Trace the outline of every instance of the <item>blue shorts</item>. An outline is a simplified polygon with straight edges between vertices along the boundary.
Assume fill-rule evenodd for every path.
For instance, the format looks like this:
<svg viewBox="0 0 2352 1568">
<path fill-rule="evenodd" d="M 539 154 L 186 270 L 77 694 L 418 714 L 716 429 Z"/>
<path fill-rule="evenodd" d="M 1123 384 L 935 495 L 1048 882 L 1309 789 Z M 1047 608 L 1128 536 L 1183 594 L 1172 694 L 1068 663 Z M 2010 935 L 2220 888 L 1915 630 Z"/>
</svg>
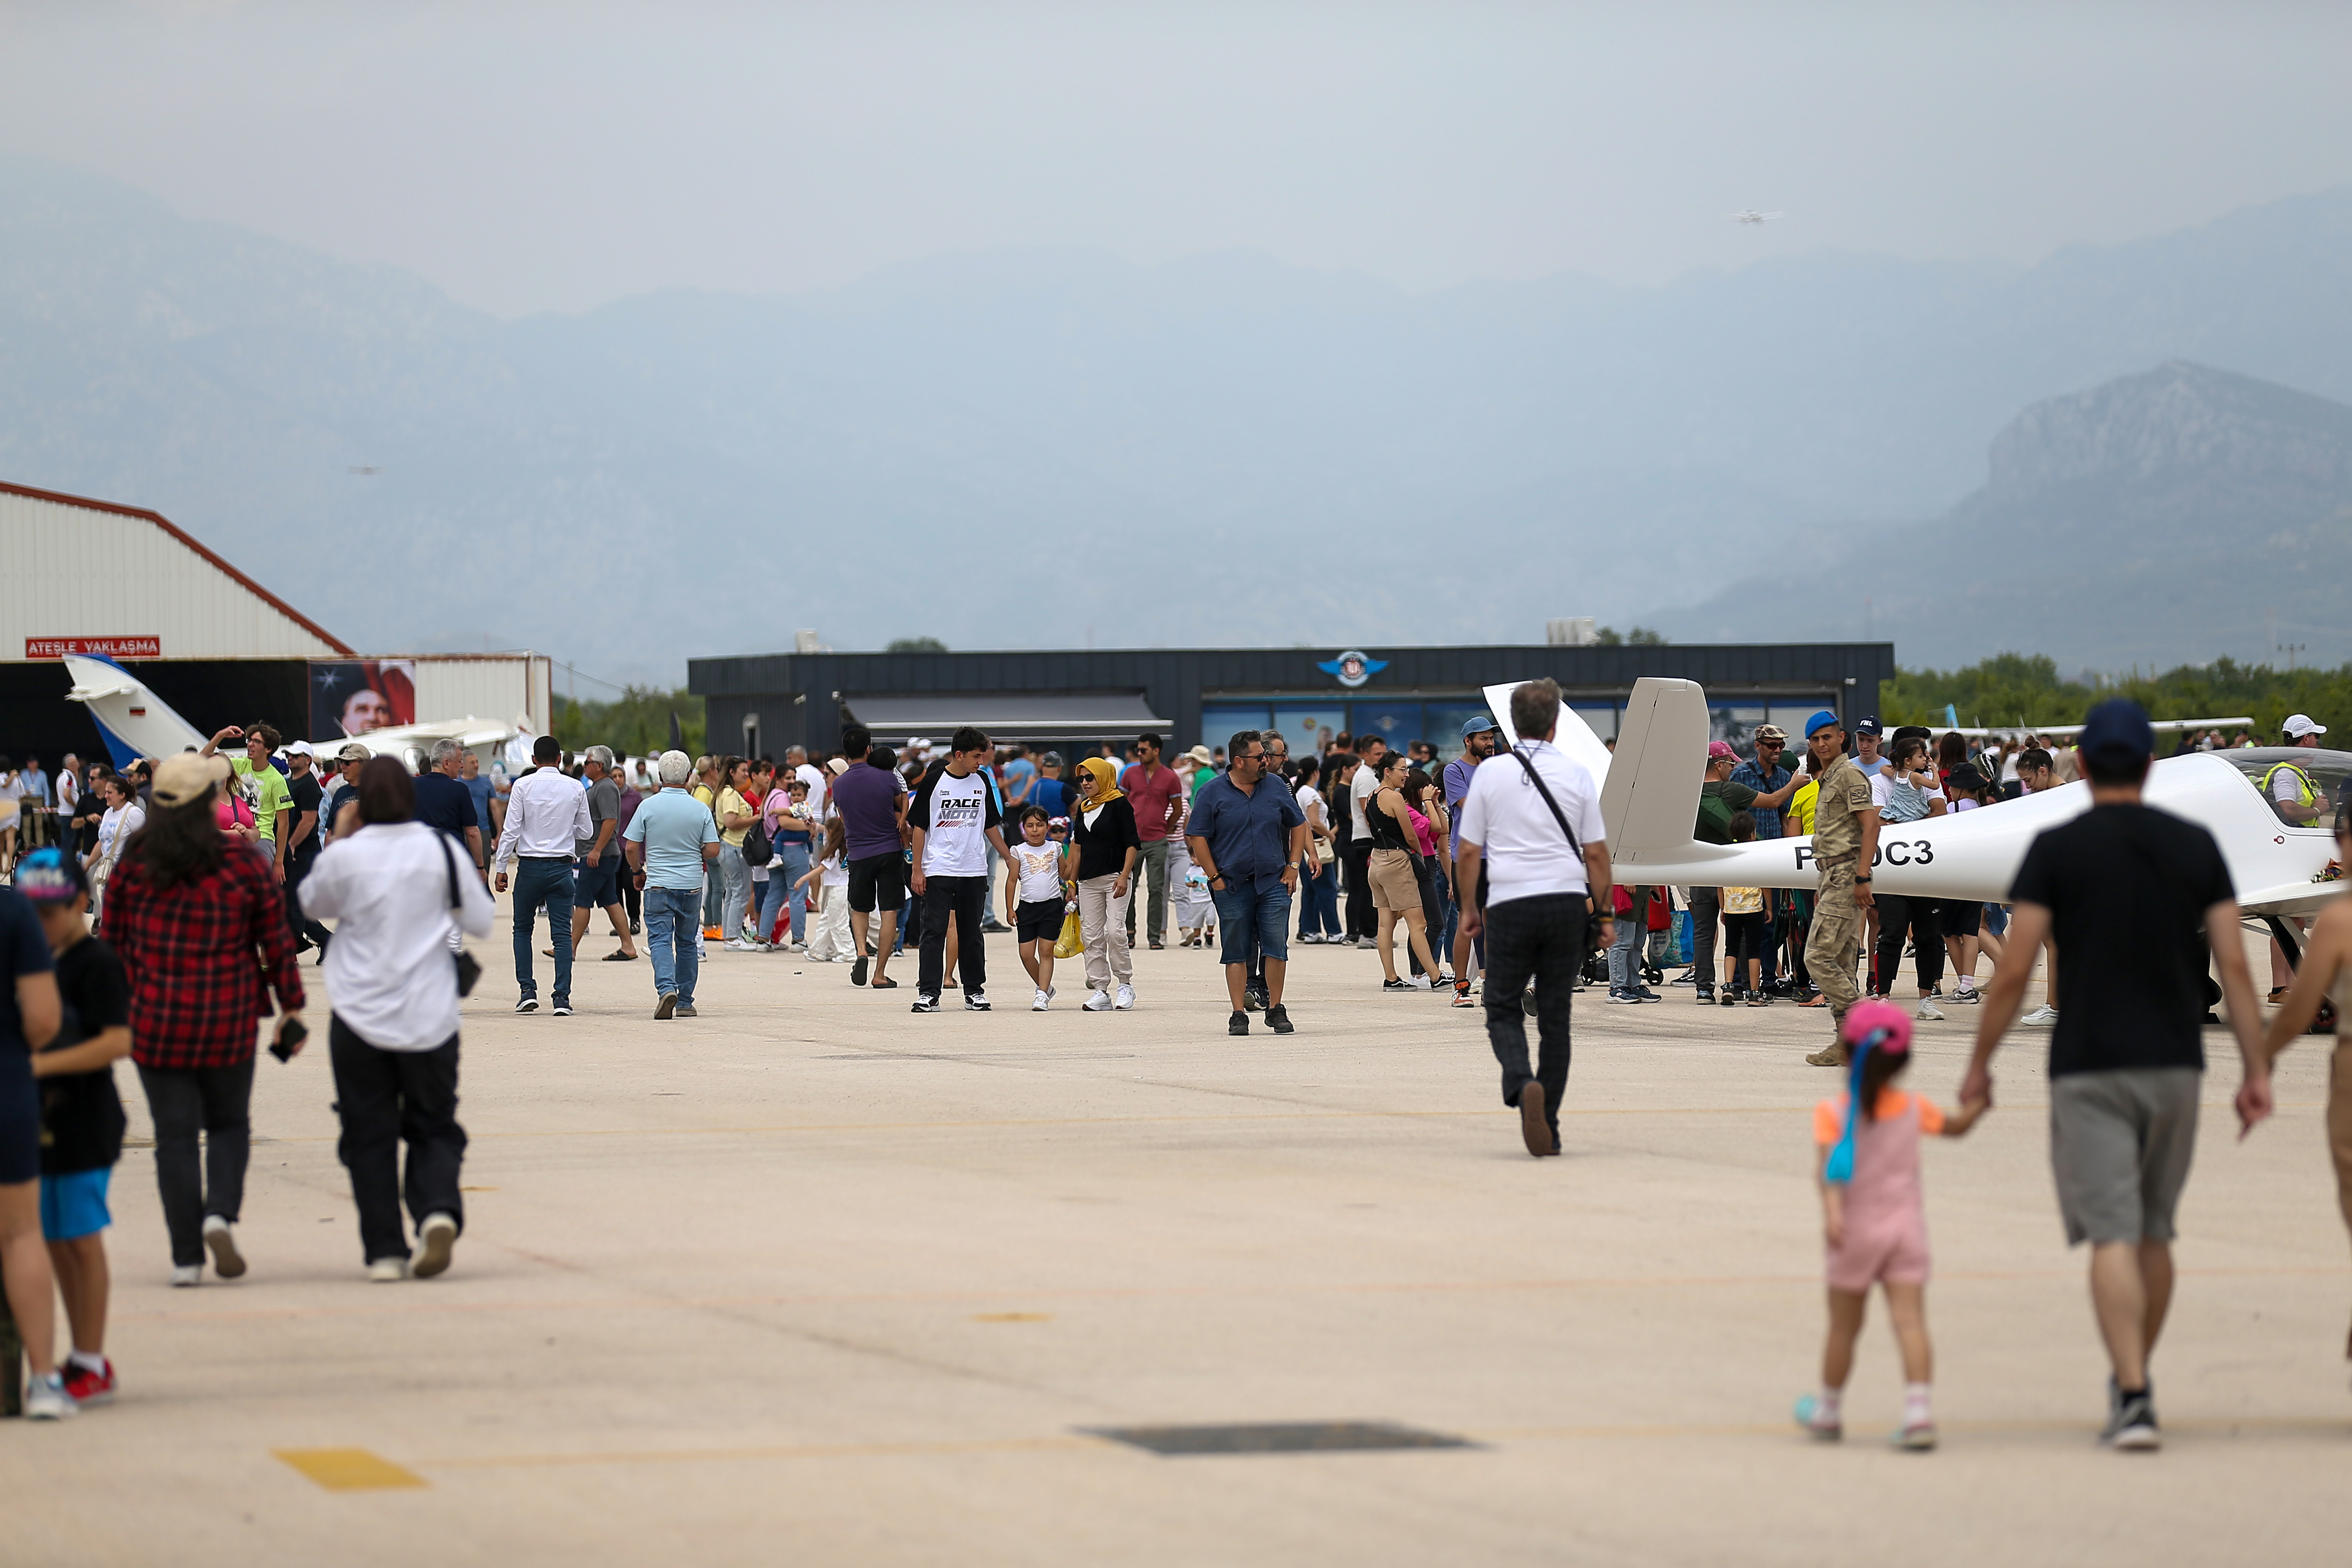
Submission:
<svg viewBox="0 0 2352 1568">
<path fill-rule="evenodd" d="M 1292 895 L 1276 873 L 1261 879 L 1237 882 L 1228 879 L 1223 889 L 1211 888 L 1220 926 L 1221 960 L 1224 965 L 1249 964 L 1255 952 L 1261 960 L 1286 961 L 1287 935 Z"/>
<path fill-rule="evenodd" d="M 599 856 L 599 865 L 590 866 L 584 857 L 575 862 L 573 906 L 581 911 L 599 909 L 621 903 L 619 876 L 622 869 L 622 856 L 616 848 L 609 847 Z"/>
<path fill-rule="evenodd" d="M 46 1240 L 65 1242 L 108 1229 L 111 1221 L 107 1201 L 111 1167 L 99 1168 L 54 1176 L 44 1175 L 40 1179 L 40 1214 Z"/>
</svg>

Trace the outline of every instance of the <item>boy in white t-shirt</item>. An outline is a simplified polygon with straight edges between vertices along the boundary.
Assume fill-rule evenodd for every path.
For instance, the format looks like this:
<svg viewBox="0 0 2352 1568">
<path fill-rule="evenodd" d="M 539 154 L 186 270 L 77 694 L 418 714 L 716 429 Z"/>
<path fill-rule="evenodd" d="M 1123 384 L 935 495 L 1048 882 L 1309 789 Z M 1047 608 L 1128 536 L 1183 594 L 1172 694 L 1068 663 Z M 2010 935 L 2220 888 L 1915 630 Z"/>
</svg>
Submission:
<svg viewBox="0 0 2352 1568">
<path fill-rule="evenodd" d="M 1035 986 L 1032 1010 L 1045 1011 L 1055 991 L 1051 983 L 1056 945 L 1072 902 L 1060 871 L 1065 847 L 1052 839 L 1050 820 L 1042 806 L 1029 805 L 1018 810 L 1019 838 L 1006 858 L 1006 924 L 1014 929 L 1017 956 Z"/>
</svg>

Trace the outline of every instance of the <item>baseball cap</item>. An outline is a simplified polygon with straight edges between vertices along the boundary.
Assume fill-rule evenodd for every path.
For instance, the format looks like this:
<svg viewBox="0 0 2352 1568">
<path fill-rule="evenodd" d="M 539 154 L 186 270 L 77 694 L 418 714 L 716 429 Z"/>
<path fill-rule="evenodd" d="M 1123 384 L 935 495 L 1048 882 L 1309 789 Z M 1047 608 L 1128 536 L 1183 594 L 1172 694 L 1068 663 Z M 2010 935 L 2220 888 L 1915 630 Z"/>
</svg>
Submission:
<svg viewBox="0 0 2352 1568">
<path fill-rule="evenodd" d="M 2086 716 L 2084 725 L 2077 738 L 2077 747 L 2084 757 L 2106 756 L 2147 758 L 2155 750 L 2154 732 L 2145 710 L 2137 703 L 2127 698 L 2115 698 L 2095 706 Z"/>
<path fill-rule="evenodd" d="M 829 760 L 826 767 L 832 776 L 838 777 L 845 773 L 851 765 L 850 761 L 845 758 L 836 756 Z"/>
<path fill-rule="evenodd" d="M 1727 742 L 1722 740 L 1710 741 L 1707 754 L 1710 761 L 1717 759 L 1738 759 L 1738 755 L 1734 748 Z"/>
<path fill-rule="evenodd" d="M 216 755 L 208 758 L 191 752 L 182 752 L 162 760 L 154 769 L 151 792 L 153 801 L 166 807 L 177 807 L 198 800 L 232 776 L 227 760 Z"/>
<path fill-rule="evenodd" d="M 87 882 L 79 861 L 54 848 L 42 848 L 22 858 L 16 870 L 15 885 L 17 892 L 35 904 L 68 902 L 87 890 Z"/>
<path fill-rule="evenodd" d="M 2307 715 L 2299 713 L 2287 716 L 2282 727 L 2284 732 L 2290 737 L 2299 738 L 2307 735 L 2324 735 L 2327 733 L 2326 727 L 2317 724 Z"/>
<path fill-rule="evenodd" d="M 1884 728 L 1879 719 L 1874 716 L 1858 720 L 1854 727 L 1854 732 L 1858 735 L 1879 737 L 1884 736 Z"/>
<path fill-rule="evenodd" d="M 1466 739 L 1475 735 L 1499 730 L 1500 727 L 1489 715 L 1480 715 L 1465 722 L 1461 729 L 1461 737 Z"/>
<path fill-rule="evenodd" d="M 1753 733 L 1753 738 L 1758 741 L 1780 741 L 1785 743 L 1787 738 L 1786 732 L 1777 726 L 1766 724 L 1757 727 Z"/>
<path fill-rule="evenodd" d="M 364 763 L 372 758 L 372 752 L 362 744 L 353 741 L 343 746 L 338 753 L 339 759 L 347 763 Z"/>
<path fill-rule="evenodd" d="M 296 755 L 315 757 L 316 753 L 311 744 L 307 741 L 297 740 L 285 748 L 289 756 Z"/>
<path fill-rule="evenodd" d="M 1836 711 L 1824 709 L 1816 712 L 1805 722 L 1804 732 L 1808 739 L 1823 729 L 1840 727 L 1841 721 Z"/>
</svg>

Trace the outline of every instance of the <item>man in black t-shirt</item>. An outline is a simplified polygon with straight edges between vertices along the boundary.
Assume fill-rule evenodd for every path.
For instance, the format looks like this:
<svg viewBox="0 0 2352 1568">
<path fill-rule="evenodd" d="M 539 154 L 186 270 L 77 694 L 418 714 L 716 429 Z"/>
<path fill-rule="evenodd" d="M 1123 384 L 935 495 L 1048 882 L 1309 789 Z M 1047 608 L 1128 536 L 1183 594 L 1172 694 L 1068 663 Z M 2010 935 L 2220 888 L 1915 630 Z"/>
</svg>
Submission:
<svg viewBox="0 0 2352 1568">
<path fill-rule="evenodd" d="M 2270 1113 L 2270 1085 L 2260 1042 L 2261 1019 L 2243 951 L 2231 879 L 2219 846 L 2204 828 L 2142 804 L 2142 788 L 2154 747 L 2153 729 L 2138 705 L 2118 698 L 2091 709 L 2078 747 L 2091 784 L 2092 810 L 2041 834 L 2029 849 L 2011 892 L 2014 914 L 2006 950 L 1986 999 L 1974 1054 L 1960 1092 L 1963 1103 L 1991 1094 L 1990 1059 L 2018 1012 L 2031 970 L 2046 938 L 2066 959 L 2066 1004 L 2054 1027 L 2050 1056 L 2053 1166 L 2069 1244 L 2091 1242 L 2090 1291 L 2113 1369 L 2105 1442 L 2117 1448 L 2152 1449 L 2160 1444 L 2147 1364 L 2169 1306 L 2175 1211 L 2193 1153 L 2200 1079 L 2208 952 L 2219 967 L 2230 1019 L 2245 1063 L 2238 1110 L 2246 1126 Z"/>
<path fill-rule="evenodd" d="M 297 940 L 297 954 L 314 946 L 323 951 L 331 936 L 321 924 L 304 915 L 298 891 L 321 846 L 318 835 L 319 815 L 324 804 L 323 789 L 314 770 L 314 753 L 309 742 L 297 741 L 289 749 L 289 772 L 287 779 L 292 800 L 289 848 L 288 852 L 285 898 L 289 924 Z"/>
</svg>

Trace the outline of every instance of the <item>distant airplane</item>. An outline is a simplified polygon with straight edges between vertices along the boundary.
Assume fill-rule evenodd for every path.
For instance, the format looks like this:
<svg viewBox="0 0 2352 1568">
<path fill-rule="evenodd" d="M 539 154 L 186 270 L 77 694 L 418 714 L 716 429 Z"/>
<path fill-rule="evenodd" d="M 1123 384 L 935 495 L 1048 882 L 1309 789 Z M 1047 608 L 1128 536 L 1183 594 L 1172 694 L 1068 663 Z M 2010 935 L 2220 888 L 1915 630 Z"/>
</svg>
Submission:
<svg viewBox="0 0 2352 1568">
<path fill-rule="evenodd" d="M 384 471 L 381 466 L 352 466 L 348 470 L 351 474 L 363 476 L 373 476 Z"/>
<path fill-rule="evenodd" d="M 1784 214 L 1778 212 L 1763 212 L 1754 209 L 1748 209 L 1733 214 L 1733 221 L 1744 225 L 1759 225 L 1781 218 Z"/>
</svg>

